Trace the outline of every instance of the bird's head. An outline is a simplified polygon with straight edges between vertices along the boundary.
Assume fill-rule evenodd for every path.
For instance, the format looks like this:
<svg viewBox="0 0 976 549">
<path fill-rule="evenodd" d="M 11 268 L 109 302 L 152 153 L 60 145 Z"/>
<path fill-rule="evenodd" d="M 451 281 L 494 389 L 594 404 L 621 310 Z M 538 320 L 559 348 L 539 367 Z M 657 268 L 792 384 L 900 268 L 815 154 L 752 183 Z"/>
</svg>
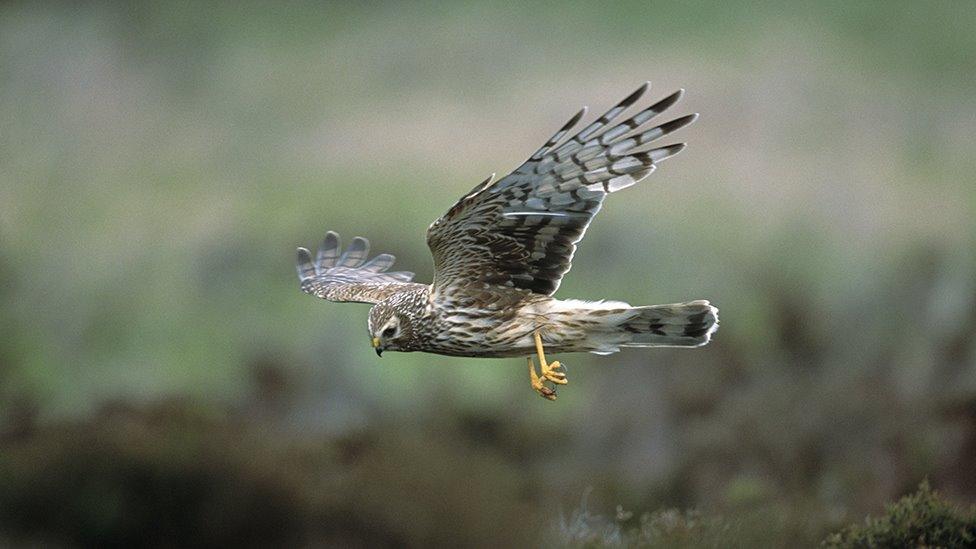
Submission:
<svg viewBox="0 0 976 549">
<path fill-rule="evenodd" d="M 405 315 L 399 313 L 391 306 L 380 302 L 370 310 L 368 318 L 368 327 L 370 335 L 371 343 L 379 357 L 384 350 L 404 351 L 409 350 L 408 345 L 412 332 L 409 318 Z"/>
</svg>

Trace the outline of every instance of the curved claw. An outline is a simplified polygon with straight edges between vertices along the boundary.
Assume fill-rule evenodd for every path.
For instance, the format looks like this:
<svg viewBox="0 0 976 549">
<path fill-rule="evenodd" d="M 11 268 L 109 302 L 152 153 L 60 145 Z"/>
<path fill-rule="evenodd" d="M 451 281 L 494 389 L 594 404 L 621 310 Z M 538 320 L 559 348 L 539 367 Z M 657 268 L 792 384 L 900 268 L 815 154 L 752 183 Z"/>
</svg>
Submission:
<svg viewBox="0 0 976 549">
<path fill-rule="evenodd" d="M 555 389 L 545 385 L 544 380 L 547 379 L 536 374 L 533 363 L 532 358 L 528 356 L 528 365 L 530 376 L 531 386 L 540 396 L 553 402 L 557 397 Z"/>
<path fill-rule="evenodd" d="M 557 399 L 556 391 L 544 385 L 542 385 L 537 391 L 540 396 L 548 400 L 553 401 Z"/>
<path fill-rule="evenodd" d="M 559 361 L 555 361 L 547 365 L 541 367 L 542 377 L 553 383 L 563 385 L 568 383 L 565 372 L 557 371 L 562 365 Z"/>
</svg>

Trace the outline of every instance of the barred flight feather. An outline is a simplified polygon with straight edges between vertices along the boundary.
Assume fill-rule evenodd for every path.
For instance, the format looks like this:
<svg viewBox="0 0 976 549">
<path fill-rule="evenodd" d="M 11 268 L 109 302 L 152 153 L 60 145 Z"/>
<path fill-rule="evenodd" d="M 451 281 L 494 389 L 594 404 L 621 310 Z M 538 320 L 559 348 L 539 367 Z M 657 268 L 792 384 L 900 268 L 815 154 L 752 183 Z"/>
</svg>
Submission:
<svg viewBox="0 0 976 549">
<path fill-rule="evenodd" d="M 401 290 L 413 279 L 413 273 L 404 271 L 394 272 L 385 272 L 394 264 L 395 258 L 392 254 L 380 254 L 368 261 L 369 241 L 361 237 L 355 237 L 349 247 L 340 254 L 341 247 L 338 234 L 331 231 L 326 234 L 313 260 L 310 251 L 302 247 L 297 249 L 297 269 L 302 291 L 330 301 L 376 303 Z"/>
<path fill-rule="evenodd" d="M 573 129 L 586 112 L 585 108 L 578 112 L 517 169 L 496 183 L 490 178 L 474 188 L 428 228 L 428 243 L 435 260 L 434 294 L 482 283 L 490 283 L 546 295 L 554 293 L 571 264 L 577 243 L 600 208 L 606 195 L 631 186 L 653 172 L 657 164 L 681 151 L 684 143 L 644 150 L 645 146 L 694 122 L 697 115 L 686 115 L 648 129 L 642 126 L 677 102 L 683 93 L 679 90 L 619 123 L 614 123 L 647 92 L 650 83 L 645 83 L 579 132 L 572 134 Z"/>
</svg>

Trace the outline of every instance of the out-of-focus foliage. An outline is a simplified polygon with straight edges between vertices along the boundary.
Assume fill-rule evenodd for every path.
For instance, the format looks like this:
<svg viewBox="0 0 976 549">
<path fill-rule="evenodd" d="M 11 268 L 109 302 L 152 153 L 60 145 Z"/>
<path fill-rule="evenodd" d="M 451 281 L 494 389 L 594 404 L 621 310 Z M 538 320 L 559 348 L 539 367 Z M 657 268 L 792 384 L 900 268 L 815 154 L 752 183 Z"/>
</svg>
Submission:
<svg viewBox="0 0 976 549">
<path fill-rule="evenodd" d="M 791 546 L 796 538 L 783 537 L 782 525 L 771 516 L 761 512 L 740 516 L 733 522 L 718 516 L 702 516 L 700 512 L 671 509 L 642 514 L 638 517 L 619 506 L 613 518 L 589 512 L 585 495 L 581 506 L 559 522 L 555 535 L 559 545 L 573 547 L 719 547 Z M 839 532 L 831 534 L 820 545 L 833 548 L 862 548 L 873 547 L 896 548 L 934 547 L 947 548 L 966 548 L 976 545 L 976 506 L 965 509 L 948 501 L 931 487 L 925 479 L 915 493 L 907 495 L 895 503 L 886 506 L 885 515 L 876 518 L 868 517 L 864 522 L 849 525 Z"/>
<path fill-rule="evenodd" d="M 176 399 L 138 408 L 122 403 L 108 404 L 89 421 L 39 426 L 23 425 L 23 432 L 4 440 L 4 451 L 0 456 L 0 519 L 7 541 L 14 544 L 50 543 L 89 546 L 131 546 L 151 538 L 155 545 L 182 547 L 265 546 L 522 546 L 536 539 L 529 523 L 520 519 L 531 514 L 529 495 L 540 483 L 521 478 L 512 462 L 505 460 L 498 445 L 486 440 L 462 420 L 445 422 L 434 417 L 423 417 L 426 427 L 402 432 L 392 418 L 378 418 L 371 425 L 337 437 L 280 429 L 276 423 L 254 418 L 271 413 L 276 402 L 256 394 L 246 410 L 216 410 Z M 532 444 L 519 446 L 530 454 Z"/>
<path fill-rule="evenodd" d="M 931 488 L 927 481 L 923 481 L 917 492 L 903 497 L 896 503 L 886 506 L 886 513 L 880 517 L 866 519 L 864 523 L 849 526 L 842 531 L 828 536 L 822 545 L 826 547 L 849 548 L 872 547 L 903 548 L 925 547 L 963 548 L 976 546 L 976 506 L 964 509 L 947 501 Z"/>
<path fill-rule="evenodd" d="M 588 510 L 584 496 L 583 504 L 568 517 L 561 517 L 555 536 L 560 546 L 575 547 L 664 547 L 672 548 L 693 547 L 716 547 L 725 546 L 737 539 L 731 526 L 720 519 L 702 517 L 699 512 L 670 509 L 643 514 L 636 518 L 633 512 L 625 510 L 619 505 L 613 519 L 597 514 L 593 514 Z M 769 542 L 772 536 L 767 536 L 764 541 Z"/>
<path fill-rule="evenodd" d="M 870 2 L 724 3 L 595 3 L 293 3 L 275 8 L 249 3 L 2 3 L 0 15 L 0 474 L 13 488 L 0 496 L 0 537 L 73 542 L 124 540 L 142 524 L 92 493 L 167 517 L 173 539 L 230 542 L 254 523 L 274 541 L 338 539 L 398 543 L 535 542 L 589 488 L 593 517 L 615 509 L 693 509 L 734 526 L 734 538 L 759 545 L 814 544 L 916 486 L 923 477 L 959 502 L 976 499 L 976 154 L 972 121 L 976 106 L 976 6 L 965 3 Z M 553 405 L 530 392 L 523 361 L 371 353 L 365 330 L 366 306 L 323 303 L 298 292 L 292 261 L 295 247 L 314 245 L 326 230 L 365 236 L 425 282 L 433 275 L 423 236 L 427 225 L 487 174 L 514 168 L 583 103 L 600 112 L 647 79 L 659 98 L 680 86 L 689 90 L 675 114 L 702 112 L 699 122 L 675 136 L 690 146 L 640 184 L 613 196 L 588 231 L 557 297 L 625 299 L 637 305 L 709 298 L 721 308 L 722 327 L 711 345 L 700 350 L 629 350 L 610 357 L 563 355 L 571 381 Z M 224 530 L 201 531 L 188 522 L 218 507 Z M 350 439 L 364 452 L 333 459 Z M 279 529 L 273 504 L 291 510 Z M 618 527 L 625 533 L 641 527 L 636 515 Z M 16 514 L 27 503 L 45 511 Z"/>
</svg>

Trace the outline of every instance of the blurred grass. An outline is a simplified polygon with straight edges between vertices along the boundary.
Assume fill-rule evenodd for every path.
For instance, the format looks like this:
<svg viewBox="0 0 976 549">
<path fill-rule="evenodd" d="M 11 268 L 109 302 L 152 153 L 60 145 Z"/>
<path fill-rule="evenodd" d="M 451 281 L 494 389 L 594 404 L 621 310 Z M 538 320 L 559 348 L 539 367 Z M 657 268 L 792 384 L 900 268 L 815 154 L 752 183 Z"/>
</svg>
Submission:
<svg viewBox="0 0 976 549">
<path fill-rule="evenodd" d="M 521 455 L 531 440 L 562 437 L 557 449 L 513 458 L 500 478 L 540 475 L 529 501 L 575 502 L 587 485 L 604 504 L 635 508 L 774 509 L 797 534 L 814 542 L 847 517 L 874 509 L 928 475 L 958 497 L 976 497 L 976 479 L 965 465 L 975 447 L 976 351 L 971 341 L 976 279 L 976 140 L 971 131 L 976 73 L 976 10 L 963 3 L 912 2 L 726 3 L 544 3 L 521 7 L 473 3 L 357 4 L 295 2 L 276 10 L 256 3 L 0 4 L 0 431 L 89 419 L 109 401 L 141 406 L 175 397 L 219 410 L 246 408 L 256 372 L 294 384 L 273 427 L 336 436 L 358 429 L 421 431 L 432 413 L 450 419 L 503 417 L 517 437 L 499 453 Z M 582 103 L 599 112 L 648 78 L 657 97 L 679 86 L 689 89 L 679 113 L 701 111 L 702 119 L 679 136 L 691 146 L 638 187 L 610 200 L 585 239 L 558 296 L 650 303 L 709 298 L 722 308 L 723 326 L 712 346 L 691 353 L 627 351 L 609 358 L 566 356 L 572 381 L 555 407 L 532 396 L 521 363 L 400 354 L 376 360 L 367 345 L 364 306 L 318 303 L 297 292 L 292 266 L 294 246 L 314 244 L 328 229 L 370 237 L 375 251 L 390 251 L 423 282 L 433 275 L 423 236 L 426 226 L 487 173 L 511 170 Z"/>
</svg>

